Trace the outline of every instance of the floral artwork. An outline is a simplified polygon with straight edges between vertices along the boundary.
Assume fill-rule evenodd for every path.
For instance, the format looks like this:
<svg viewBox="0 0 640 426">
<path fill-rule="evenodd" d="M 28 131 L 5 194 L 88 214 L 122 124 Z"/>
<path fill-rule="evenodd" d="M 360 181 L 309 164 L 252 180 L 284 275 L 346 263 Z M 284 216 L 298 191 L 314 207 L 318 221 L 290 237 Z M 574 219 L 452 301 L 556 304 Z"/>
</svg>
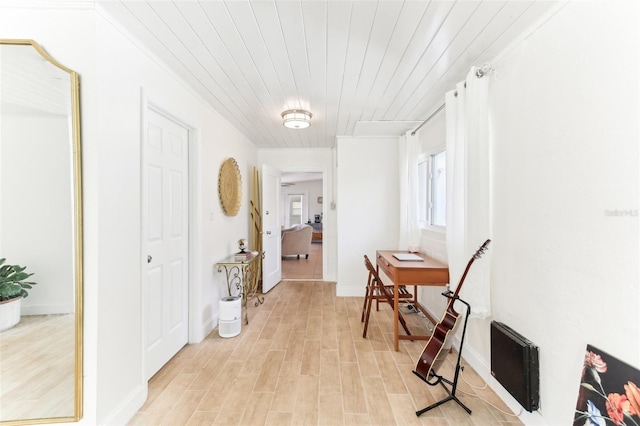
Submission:
<svg viewBox="0 0 640 426">
<path fill-rule="evenodd" d="M 640 426 L 640 371 L 594 347 L 587 345 L 574 421 L 574 426 L 606 426 L 610 425 L 625 426 Z"/>
</svg>

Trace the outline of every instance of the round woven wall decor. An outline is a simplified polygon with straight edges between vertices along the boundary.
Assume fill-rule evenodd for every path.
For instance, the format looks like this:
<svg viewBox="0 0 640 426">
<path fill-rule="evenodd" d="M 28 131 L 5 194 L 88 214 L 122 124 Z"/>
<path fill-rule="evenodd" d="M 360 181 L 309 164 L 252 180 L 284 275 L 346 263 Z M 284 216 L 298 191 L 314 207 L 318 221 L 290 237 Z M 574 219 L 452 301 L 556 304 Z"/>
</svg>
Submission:
<svg viewBox="0 0 640 426">
<path fill-rule="evenodd" d="M 219 196 L 224 212 L 229 216 L 236 216 L 241 206 L 242 190 L 242 183 L 240 171 L 236 160 L 232 158 L 229 158 L 224 161 L 220 169 L 218 183 Z"/>
</svg>

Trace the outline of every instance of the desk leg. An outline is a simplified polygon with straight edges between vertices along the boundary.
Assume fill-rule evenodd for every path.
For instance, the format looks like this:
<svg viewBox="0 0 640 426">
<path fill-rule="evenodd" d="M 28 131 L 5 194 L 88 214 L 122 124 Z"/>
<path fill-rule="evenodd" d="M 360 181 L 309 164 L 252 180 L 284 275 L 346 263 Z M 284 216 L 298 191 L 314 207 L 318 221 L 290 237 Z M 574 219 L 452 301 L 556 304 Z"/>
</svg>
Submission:
<svg viewBox="0 0 640 426">
<path fill-rule="evenodd" d="M 398 284 L 394 282 L 394 347 L 395 351 L 399 351 L 399 288 Z"/>
</svg>

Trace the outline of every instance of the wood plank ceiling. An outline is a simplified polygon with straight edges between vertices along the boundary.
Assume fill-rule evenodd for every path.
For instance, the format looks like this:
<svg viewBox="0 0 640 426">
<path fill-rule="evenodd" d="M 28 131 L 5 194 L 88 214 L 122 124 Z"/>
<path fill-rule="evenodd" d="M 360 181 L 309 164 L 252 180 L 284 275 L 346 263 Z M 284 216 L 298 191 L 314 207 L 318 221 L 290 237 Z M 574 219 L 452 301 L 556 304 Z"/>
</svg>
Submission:
<svg viewBox="0 0 640 426">
<path fill-rule="evenodd" d="M 227 120 L 260 148 L 334 147 L 336 136 L 401 134 L 414 128 L 443 103 L 445 93 L 465 76 L 470 67 L 490 61 L 551 8 L 554 2 L 514 0 L 503 1 L 299 0 L 146 0 L 97 0 L 101 7 L 184 80 Z M 282 125 L 281 112 L 289 109 L 304 109 L 313 113 L 311 128 L 302 130 L 287 129 Z"/>
</svg>

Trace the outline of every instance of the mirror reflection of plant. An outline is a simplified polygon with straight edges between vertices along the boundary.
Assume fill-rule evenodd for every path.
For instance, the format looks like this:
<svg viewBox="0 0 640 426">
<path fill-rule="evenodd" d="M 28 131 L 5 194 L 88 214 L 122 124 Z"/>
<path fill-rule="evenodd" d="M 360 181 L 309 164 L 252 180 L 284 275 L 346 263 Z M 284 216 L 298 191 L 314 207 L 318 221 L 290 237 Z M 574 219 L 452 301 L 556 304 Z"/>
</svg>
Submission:
<svg viewBox="0 0 640 426">
<path fill-rule="evenodd" d="M 0 301 L 4 301 L 16 298 L 21 296 L 24 298 L 28 297 L 28 293 L 27 289 L 31 289 L 35 282 L 25 281 L 28 278 L 34 274 L 24 272 L 26 268 L 18 265 L 5 265 L 6 258 L 2 258 L 0 261 Z"/>
<path fill-rule="evenodd" d="M 582 375 L 582 381 L 581 386 L 595 393 L 604 399 L 608 417 L 602 414 L 601 412 L 591 400 L 587 400 L 587 411 L 582 411 L 576 410 L 580 416 L 575 420 L 585 419 L 585 425 L 606 426 L 606 419 L 618 426 L 625 426 L 629 424 L 640 426 L 636 420 L 640 414 L 638 410 L 640 407 L 640 389 L 632 382 L 628 382 L 624 387 L 626 393 L 622 395 L 612 392 L 607 394 L 602 385 L 600 374 L 606 373 L 608 368 L 606 362 L 603 361 L 600 355 L 590 351 L 586 351 Z M 600 389 L 597 389 L 591 384 L 584 381 L 587 371 L 591 374 Z M 625 420 L 629 420 L 632 423 L 626 423 Z"/>
</svg>

